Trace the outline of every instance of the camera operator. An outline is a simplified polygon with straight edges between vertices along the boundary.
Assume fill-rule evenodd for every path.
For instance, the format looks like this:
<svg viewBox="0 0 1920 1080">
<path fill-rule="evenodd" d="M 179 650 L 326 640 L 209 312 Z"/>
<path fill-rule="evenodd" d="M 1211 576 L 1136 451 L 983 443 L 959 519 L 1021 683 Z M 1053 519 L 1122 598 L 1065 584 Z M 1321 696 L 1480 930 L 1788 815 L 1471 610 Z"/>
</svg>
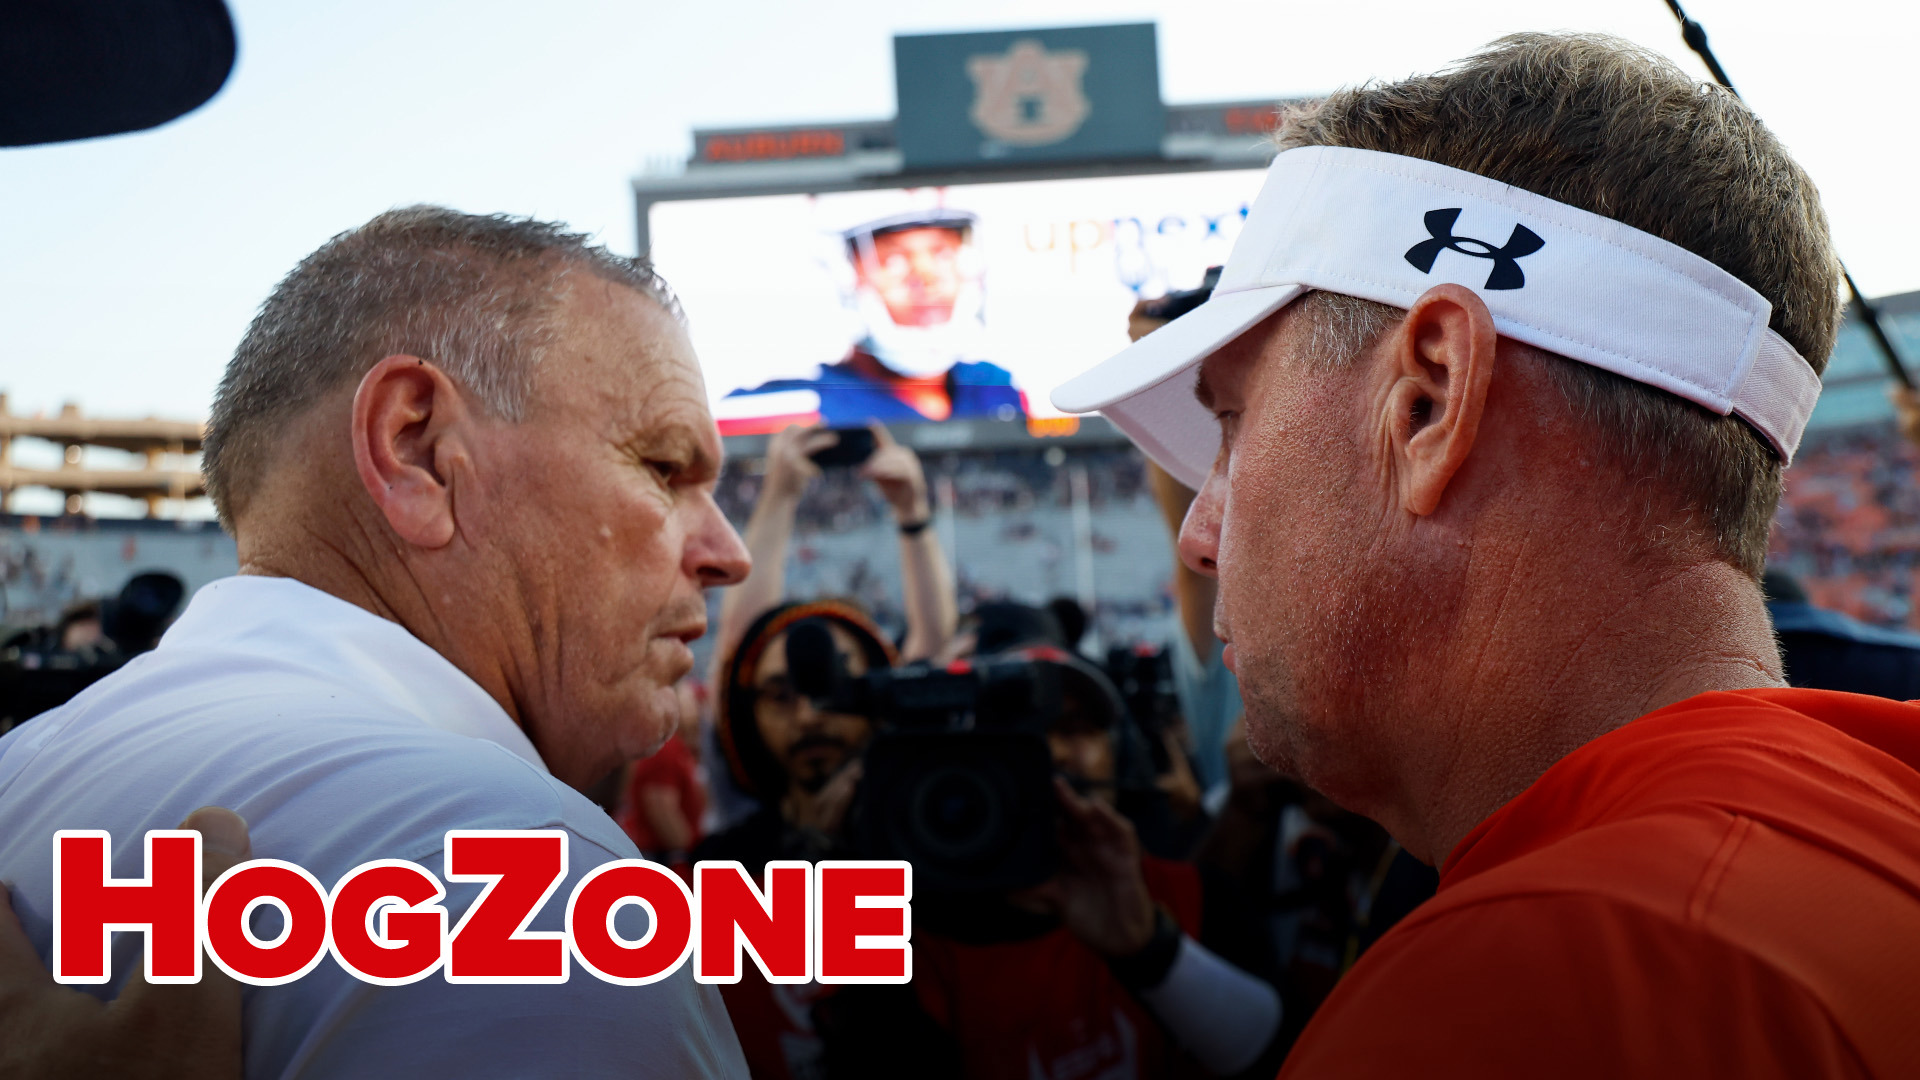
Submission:
<svg viewBox="0 0 1920 1080">
<path fill-rule="evenodd" d="M 1060 704 L 1045 729 L 1045 758 L 1057 781 L 1042 797 L 1059 803 L 1061 868 L 1040 886 L 1001 894 L 944 894 L 916 884 L 916 977 L 911 987 L 832 987 L 768 984 L 753 971 L 723 992 L 756 1076 L 866 1076 L 890 1074 L 996 1076 L 1083 1058 L 1122 1076 L 1161 1075 L 1179 1056 L 1168 1037 L 1215 1073 L 1233 1073 L 1260 1058 L 1278 1027 L 1278 999 L 1265 985 L 1219 961 L 1193 939 L 1201 913 L 1198 877 L 1190 867 L 1142 855 L 1131 824 L 1112 808 L 1124 786 L 1151 786 L 1138 749 L 1127 747 L 1124 704 L 1096 668 L 1055 648 L 1041 647 L 997 658 L 1051 665 L 1063 672 Z M 762 811 L 700 845 L 698 859 L 736 859 L 755 874 L 774 858 L 870 857 L 851 820 L 880 774 L 861 760 L 881 725 L 875 718 L 827 707 L 801 692 L 788 655 L 788 636 L 823 627 L 832 640 L 834 665 L 851 681 L 891 667 L 895 657 L 878 630 L 853 606 L 827 601 L 784 605 L 756 619 L 721 666 L 718 715 L 721 745 L 735 781 L 764 801 Z M 887 808 L 868 804 L 869 819 Z"/>
<path fill-rule="evenodd" d="M 1118 692 L 1097 668 L 1061 650 L 1043 646 L 1000 655 L 1061 667 L 1063 692 L 1060 711 L 1047 723 L 1046 740 L 1055 774 L 1060 866 L 1043 884 L 998 898 L 917 896 L 916 1001 L 961 1048 L 962 1076 L 1046 1075 L 1155 1076 L 1186 1073 L 1221 1075 L 1270 1072 L 1276 1063 L 1272 1044 L 1282 1019 L 1279 999 L 1269 986 L 1221 960 L 1199 942 L 1203 889 L 1193 866 L 1145 853 L 1123 806 L 1155 792 L 1151 766 Z M 839 1040 L 830 1032 L 829 1060 L 839 1063 Z"/>
<path fill-rule="evenodd" d="M 836 601 L 782 604 L 763 612 L 739 633 L 737 647 L 721 655 L 716 675 L 715 732 L 725 768 L 737 787 L 760 802 L 760 808 L 737 825 L 706 838 L 693 852 L 695 861 L 734 860 L 758 879 L 769 860 L 847 857 L 841 831 L 862 768 L 857 756 L 870 740 L 874 726 L 866 716 L 822 710 L 797 691 L 788 669 L 786 643 L 789 630 L 803 621 L 826 626 L 847 674 L 857 677 L 894 664 L 897 655 L 883 634 L 856 606 Z M 720 986 L 753 1075 L 764 1079 L 819 1076 L 824 1051 L 810 1015 L 813 1004 L 834 988 L 817 984 L 770 984 L 749 964 L 740 982 Z"/>
<path fill-rule="evenodd" d="M 1192 854 L 1210 824 L 1187 745 L 1187 734 L 1174 685 L 1170 652 L 1140 647 L 1120 647 L 1109 651 L 1104 673 L 1120 694 L 1132 721 L 1119 732 L 1124 757 L 1138 762 L 1151 782 L 1128 786 L 1119 809 L 1133 824 L 1146 850 L 1163 857 L 1182 860 Z M 1067 630 L 1060 599 L 1043 608 L 1009 601 L 980 603 L 962 620 L 960 630 L 938 657 L 940 662 L 1038 647 L 1052 647 L 1075 657 L 1077 634 Z"/>
</svg>

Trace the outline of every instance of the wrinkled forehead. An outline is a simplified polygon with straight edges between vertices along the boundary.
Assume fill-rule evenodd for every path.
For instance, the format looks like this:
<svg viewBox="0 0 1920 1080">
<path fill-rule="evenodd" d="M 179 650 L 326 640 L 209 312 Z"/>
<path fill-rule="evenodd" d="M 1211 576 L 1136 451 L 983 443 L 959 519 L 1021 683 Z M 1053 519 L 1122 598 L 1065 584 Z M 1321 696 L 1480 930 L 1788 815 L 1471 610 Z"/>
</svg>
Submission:
<svg viewBox="0 0 1920 1080">
<path fill-rule="evenodd" d="M 718 436 L 710 415 L 703 373 L 686 330 L 667 308 L 638 290 L 579 272 L 561 298 L 549 341 L 542 355 L 535 382 L 535 403 L 549 407 L 597 412 L 625 422 L 674 423 L 689 428 L 689 434 L 709 442 L 717 454 Z"/>
</svg>

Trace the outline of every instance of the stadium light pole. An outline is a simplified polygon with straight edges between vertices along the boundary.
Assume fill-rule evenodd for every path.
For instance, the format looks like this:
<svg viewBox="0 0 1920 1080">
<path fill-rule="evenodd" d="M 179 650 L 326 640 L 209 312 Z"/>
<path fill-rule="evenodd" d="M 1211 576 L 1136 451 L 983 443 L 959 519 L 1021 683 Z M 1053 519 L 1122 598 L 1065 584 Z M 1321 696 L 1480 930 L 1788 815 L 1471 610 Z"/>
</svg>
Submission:
<svg viewBox="0 0 1920 1080">
<path fill-rule="evenodd" d="M 1841 261 L 1841 270 L 1853 303 L 1883 355 L 1891 375 L 1905 388 L 1913 389 L 1914 383 L 1897 350 L 1884 328 L 1877 307 L 1869 301 Z M 1736 96 L 1740 95 L 1709 46 L 1705 29 L 1701 24 L 1687 16 L 1678 0 L 1666 0 L 1667 5 L 1681 24 L 1683 40 L 1702 60 L 1717 83 Z"/>
</svg>

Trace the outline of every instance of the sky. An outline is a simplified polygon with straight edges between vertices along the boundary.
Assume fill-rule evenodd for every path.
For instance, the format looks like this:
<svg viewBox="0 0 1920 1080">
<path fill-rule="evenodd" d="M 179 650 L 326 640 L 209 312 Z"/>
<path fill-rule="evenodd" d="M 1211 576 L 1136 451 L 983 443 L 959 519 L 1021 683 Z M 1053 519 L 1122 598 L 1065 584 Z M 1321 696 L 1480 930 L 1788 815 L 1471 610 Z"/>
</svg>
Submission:
<svg viewBox="0 0 1920 1080">
<path fill-rule="evenodd" d="M 0 387 L 14 413 L 54 412 L 71 400 L 91 414 L 202 419 L 229 353 L 273 283 L 322 241 L 390 207 L 422 202 L 564 220 L 626 254 L 635 247 L 630 177 L 688 154 L 692 128 L 893 116 L 892 34 L 1148 21 L 1158 24 L 1163 99 L 1175 103 L 1313 95 L 1356 82 L 1434 70 L 1503 34 L 1527 29 L 1611 32 L 1668 54 L 1705 79 L 1662 0 L 1495 0 L 1440 5 L 1427 0 L 1148 4 L 1026 0 L 677 3 L 455 0 L 230 0 L 240 38 L 239 64 L 224 90 L 199 112 L 146 133 L 0 152 Z M 1905 89 L 1920 36 L 1920 3 L 1874 1 L 1688 0 L 1733 80 L 1821 187 L 1840 251 L 1869 295 L 1920 290 L 1920 220 L 1910 195 L 1920 156 Z"/>
</svg>

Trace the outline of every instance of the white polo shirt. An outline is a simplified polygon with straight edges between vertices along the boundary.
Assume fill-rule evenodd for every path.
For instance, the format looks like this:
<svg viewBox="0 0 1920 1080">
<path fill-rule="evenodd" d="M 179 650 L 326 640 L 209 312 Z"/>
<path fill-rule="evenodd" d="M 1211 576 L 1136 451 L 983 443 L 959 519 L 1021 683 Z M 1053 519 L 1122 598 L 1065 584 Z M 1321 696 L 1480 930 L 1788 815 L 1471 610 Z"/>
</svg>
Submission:
<svg viewBox="0 0 1920 1080">
<path fill-rule="evenodd" d="M 570 835 L 569 875 L 529 928 L 561 930 L 566 898 L 581 875 L 607 860 L 638 857 L 634 845 L 601 809 L 550 774 L 525 734 L 477 684 L 400 626 L 289 578 L 233 577 L 203 587 L 158 647 L 64 705 L 0 738 L 0 877 L 12 891 L 14 907 L 43 958 L 51 955 L 51 838 L 58 829 L 105 829 L 113 836 L 113 875 L 140 878 L 145 830 L 173 827 L 202 804 L 235 808 L 250 824 L 254 857 L 285 859 L 308 869 L 328 888 L 351 868 L 372 859 L 405 859 L 442 874 L 444 834 L 449 829 L 563 829 Z M 439 974 L 400 988 L 359 982 L 326 957 L 310 974 L 286 985 L 245 990 L 245 1069 L 248 1078 L 421 1076 L 498 1077 L 745 1077 L 746 1064 L 717 988 L 693 982 L 690 966 L 651 986 L 623 988 L 574 969 L 564 985 L 449 985 Z M 139 958 L 141 934 L 114 934 L 112 997 Z M 453 926 L 480 890 L 477 885 L 449 883 L 445 903 Z"/>
</svg>

